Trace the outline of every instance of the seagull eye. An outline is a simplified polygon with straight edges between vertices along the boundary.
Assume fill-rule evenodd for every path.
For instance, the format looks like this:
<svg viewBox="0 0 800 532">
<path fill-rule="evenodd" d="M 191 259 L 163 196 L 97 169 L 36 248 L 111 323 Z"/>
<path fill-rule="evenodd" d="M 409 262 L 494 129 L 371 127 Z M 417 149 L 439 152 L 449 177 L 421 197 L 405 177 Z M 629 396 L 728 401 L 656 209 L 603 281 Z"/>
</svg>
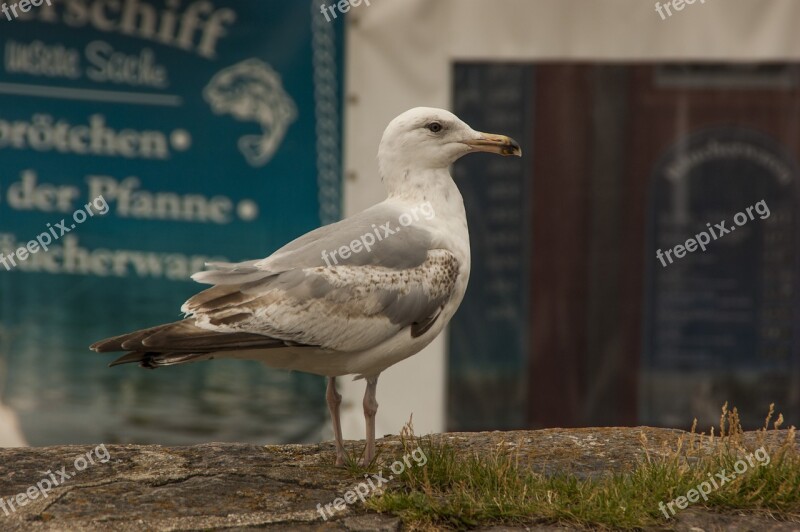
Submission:
<svg viewBox="0 0 800 532">
<path fill-rule="evenodd" d="M 438 122 L 433 122 L 426 125 L 427 129 L 434 133 L 438 133 L 443 130 L 443 126 Z"/>
</svg>

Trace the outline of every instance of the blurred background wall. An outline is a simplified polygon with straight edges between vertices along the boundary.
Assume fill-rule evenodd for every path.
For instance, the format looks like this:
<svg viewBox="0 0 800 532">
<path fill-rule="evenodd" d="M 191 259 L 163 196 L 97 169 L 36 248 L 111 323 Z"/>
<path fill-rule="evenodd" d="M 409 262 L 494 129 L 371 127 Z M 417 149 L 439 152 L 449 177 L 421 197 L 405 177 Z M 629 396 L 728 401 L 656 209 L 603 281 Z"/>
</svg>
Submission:
<svg viewBox="0 0 800 532">
<path fill-rule="evenodd" d="M 104 185 L 115 198 L 107 215 L 90 218 L 60 243 L 75 263 L 70 271 L 55 270 L 46 254 L 38 254 L 13 271 L 0 270 L 0 445 L 88 442 L 312 441 L 329 436 L 322 378 L 278 372 L 245 362 L 219 362 L 147 372 L 134 368 L 106 369 L 107 360 L 84 349 L 97 338 L 179 317 L 179 304 L 200 287 L 185 279 L 202 256 L 241 260 L 264 256 L 295 235 L 384 199 L 374 164 L 378 141 L 388 121 L 410 107 L 425 105 L 451 108 L 477 129 L 512 135 L 524 145 L 522 161 L 468 157 L 454 167 L 467 205 L 473 248 L 473 273 L 467 297 L 448 334 L 381 376 L 378 434 L 396 433 L 412 412 L 417 432 L 640 423 L 686 427 L 695 416 L 708 425 L 726 400 L 736 404 L 752 426 L 773 402 L 796 425 L 800 411 L 798 315 L 798 74 L 800 5 L 792 0 L 706 0 L 660 15 L 655 2 L 636 0 L 386 0 L 363 4 L 336 18 L 321 14 L 319 2 L 63 1 L 10 21 L 0 15 L 0 44 L 4 49 L 0 85 L 0 251 L 11 251 L 84 204 Z M 662 267 L 656 254 L 763 200 L 771 208 L 707 248 Z M 189 201 L 187 218 L 150 215 L 146 204 L 124 206 L 122 181 L 129 177 L 168 213 Z M 363 438 L 362 382 L 345 384 L 345 437 Z M 45 148 L 27 136 L 43 123 L 56 139 L 64 127 L 79 140 Z M 64 189 L 64 208 L 31 200 L 43 184 Z M 144 70 L 148 76 L 114 80 L 96 70 L 109 62 L 122 72 Z M 92 127 L 117 141 L 80 152 Z M 145 131 L 151 156 L 130 152 Z M 29 63 L 51 64 L 49 73 Z"/>
<path fill-rule="evenodd" d="M 405 398 L 382 409 L 378 431 L 390 432 L 413 410 L 415 425 L 429 431 L 642 423 L 688 426 L 696 415 L 705 426 L 714 421 L 724 400 L 735 402 L 751 426 L 764 417 L 771 400 L 796 424 L 800 413 L 797 222 L 798 78 L 800 4 L 789 0 L 696 2 L 661 18 L 654 2 L 635 0 L 576 0 L 440 1 L 385 2 L 357 12 L 348 29 L 345 209 L 353 213 L 381 198 L 382 189 L 374 180 L 374 144 L 386 122 L 406 108 L 425 104 L 455 109 L 477 129 L 520 135 L 526 155 L 520 163 L 466 158 L 455 165 L 469 214 L 473 251 L 471 287 L 447 337 L 382 376 L 381 395 Z M 737 157 L 718 158 L 691 175 L 691 216 L 655 234 L 654 217 L 667 224 L 682 210 L 675 197 L 654 188 L 668 157 L 680 159 L 692 143 L 718 141 L 749 143 L 792 168 L 790 178 Z M 783 214 L 756 221 L 707 253 L 699 253 L 665 269 L 653 264 L 657 248 L 677 245 L 707 225 L 730 217 L 765 197 Z M 352 436 L 360 433 L 358 405 L 352 404 Z M 422 393 L 406 394 L 410 382 Z"/>
</svg>

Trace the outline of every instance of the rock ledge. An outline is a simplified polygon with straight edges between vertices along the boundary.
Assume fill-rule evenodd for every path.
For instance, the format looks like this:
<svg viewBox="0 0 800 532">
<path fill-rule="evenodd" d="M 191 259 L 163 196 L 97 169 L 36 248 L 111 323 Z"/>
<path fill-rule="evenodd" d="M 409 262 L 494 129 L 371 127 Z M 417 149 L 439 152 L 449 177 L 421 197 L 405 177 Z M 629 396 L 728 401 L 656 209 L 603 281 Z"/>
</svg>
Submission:
<svg viewBox="0 0 800 532">
<path fill-rule="evenodd" d="M 400 530 L 398 518 L 367 511 L 357 502 L 325 521 L 317 508 L 342 496 L 360 480 L 343 470 L 332 467 L 334 456 L 332 442 L 310 445 L 261 446 L 240 444 L 209 444 L 186 447 L 167 447 L 148 445 L 66 446 L 39 448 L 0 449 L 0 531 L 41 531 L 90 530 L 119 532 L 149 530 L 188 531 L 197 530 L 338 530 L 357 531 Z M 642 452 L 643 433 L 650 451 L 659 452 L 665 444 L 673 444 L 683 431 L 642 427 L 618 428 L 552 429 L 531 431 L 476 433 L 450 433 L 436 436 L 452 443 L 457 449 L 480 454 L 502 446 L 520 450 L 521 463 L 546 474 L 567 470 L 583 477 L 630 469 Z M 719 515 L 689 508 L 670 523 L 673 530 L 721 529 L 800 530 L 800 523 L 777 522 L 762 516 Z M 386 456 L 401 456 L 401 444 L 396 436 L 379 440 L 379 450 Z M 47 491 L 47 479 L 52 486 L 45 498 L 36 485 Z M 361 449 L 359 442 L 348 442 L 348 449 Z M 778 431 L 771 436 L 777 442 L 786 431 Z"/>
</svg>

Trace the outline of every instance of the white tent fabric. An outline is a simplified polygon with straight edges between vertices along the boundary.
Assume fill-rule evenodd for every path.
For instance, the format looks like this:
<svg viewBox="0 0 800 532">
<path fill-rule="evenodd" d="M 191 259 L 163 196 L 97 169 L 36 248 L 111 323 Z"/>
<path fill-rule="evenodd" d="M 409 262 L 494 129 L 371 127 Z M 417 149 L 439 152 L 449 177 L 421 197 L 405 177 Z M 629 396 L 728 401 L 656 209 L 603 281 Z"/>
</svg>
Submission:
<svg viewBox="0 0 800 532">
<path fill-rule="evenodd" d="M 16 447 L 27 446 L 21 431 L 16 414 L 12 410 L 0 403 L 0 448 L 5 447 Z"/>
</svg>

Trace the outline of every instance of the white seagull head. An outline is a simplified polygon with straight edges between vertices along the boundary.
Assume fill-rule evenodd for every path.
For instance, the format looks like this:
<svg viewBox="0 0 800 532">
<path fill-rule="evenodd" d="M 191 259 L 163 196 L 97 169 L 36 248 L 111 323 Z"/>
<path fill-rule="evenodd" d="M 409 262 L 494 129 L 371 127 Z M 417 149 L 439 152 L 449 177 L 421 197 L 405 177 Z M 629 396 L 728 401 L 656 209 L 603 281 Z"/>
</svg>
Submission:
<svg viewBox="0 0 800 532">
<path fill-rule="evenodd" d="M 384 132 L 378 152 L 378 160 L 382 179 L 391 178 L 394 173 L 406 171 L 440 169 L 447 168 L 463 155 L 475 151 L 491 152 L 507 156 L 512 155 L 521 156 L 521 149 L 518 143 L 507 136 L 484 133 L 476 131 L 452 113 L 443 109 L 424 107 L 417 107 L 404 112 L 391 121 Z"/>
</svg>

